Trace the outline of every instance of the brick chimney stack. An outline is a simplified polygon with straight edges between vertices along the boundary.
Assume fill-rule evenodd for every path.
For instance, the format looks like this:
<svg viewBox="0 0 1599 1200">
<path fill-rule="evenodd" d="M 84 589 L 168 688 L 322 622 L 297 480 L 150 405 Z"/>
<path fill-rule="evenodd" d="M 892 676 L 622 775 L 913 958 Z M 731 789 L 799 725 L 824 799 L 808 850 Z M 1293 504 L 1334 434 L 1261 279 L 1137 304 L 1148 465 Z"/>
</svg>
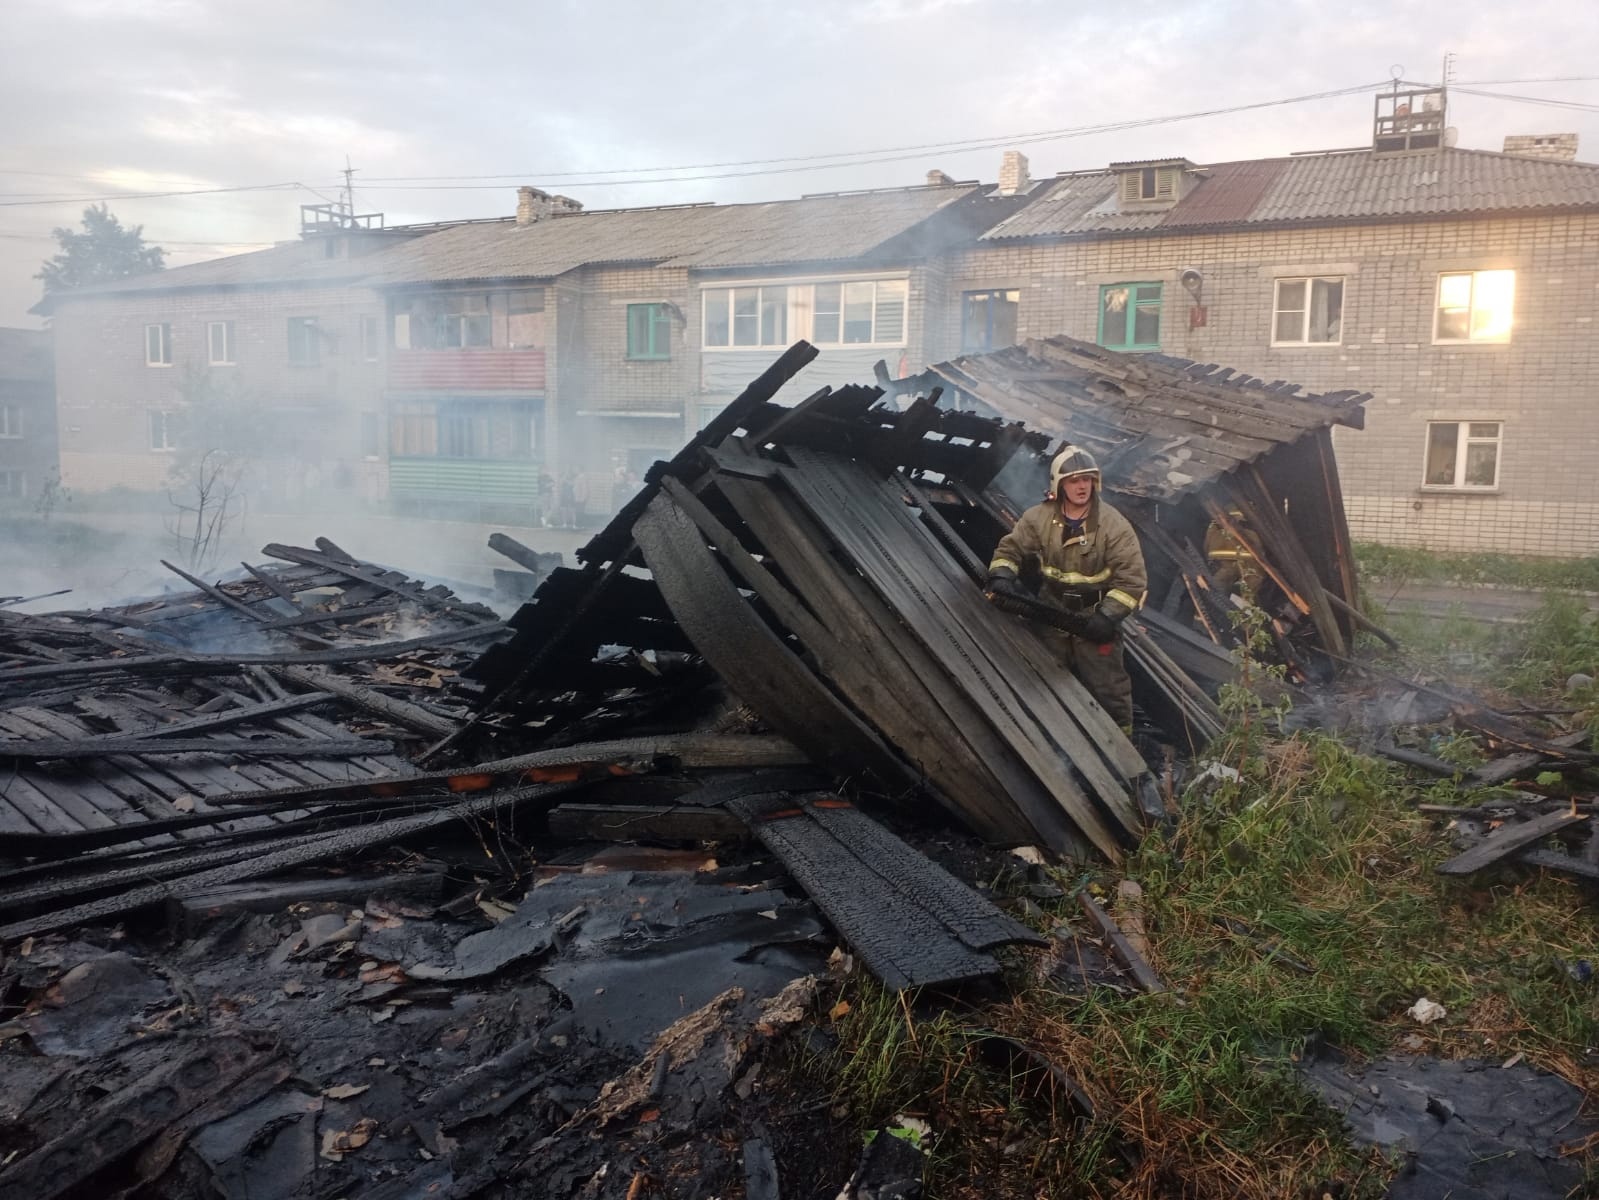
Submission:
<svg viewBox="0 0 1599 1200">
<path fill-rule="evenodd" d="M 998 192 L 1002 195 L 1014 195 L 1026 190 L 1031 184 L 1028 158 L 1019 151 L 1011 150 L 1004 153 L 999 175 Z"/>
<path fill-rule="evenodd" d="M 928 171 L 926 175 L 926 185 L 930 187 L 953 185 L 956 181 L 942 170 L 934 169 Z"/>
<path fill-rule="evenodd" d="M 515 222 L 519 226 L 526 226 L 556 214 L 581 211 L 582 203 L 565 196 L 552 195 L 540 189 L 529 186 L 518 187 L 518 202 Z"/>
<path fill-rule="evenodd" d="M 1504 138 L 1503 153 L 1557 161 L 1576 161 L 1579 138 L 1577 132 L 1539 135 L 1509 135 Z"/>
</svg>

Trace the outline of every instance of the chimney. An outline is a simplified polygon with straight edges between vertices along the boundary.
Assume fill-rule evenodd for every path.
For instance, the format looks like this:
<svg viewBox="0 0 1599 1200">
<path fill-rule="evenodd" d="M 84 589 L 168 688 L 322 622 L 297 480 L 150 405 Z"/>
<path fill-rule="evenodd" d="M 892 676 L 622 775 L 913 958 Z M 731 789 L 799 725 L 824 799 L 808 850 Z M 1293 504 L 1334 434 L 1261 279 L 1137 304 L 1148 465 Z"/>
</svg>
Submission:
<svg viewBox="0 0 1599 1200">
<path fill-rule="evenodd" d="M 1025 155 L 1018 151 L 1012 150 L 1004 152 L 999 175 L 998 192 L 1002 195 L 1014 195 L 1025 190 L 1030 186 L 1029 163 Z"/>
<path fill-rule="evenodd" d="M 519 226 L 527 226 L 554 215 L 581 211 L 582 206 L 580 202 L 565 196 L 553 195 L 531 186 L 518 187 L 518 202 L 515 222 Z"/>
<path fill-rule="evenodd" d="M 956 182 L 953 178 L 941 170 L 935 169 L 928 171 L 926 175 L 926 185 L 930 187 L 949 186 Z"/>
<path fill-rule="evenodd" d="M 1557 161 L 1575 161 L 1577 157 L 1579 136 L 1576 132 L 1538 135 L 1509 135 L 1504 138 L 1503 153 Z"/>
</svg>

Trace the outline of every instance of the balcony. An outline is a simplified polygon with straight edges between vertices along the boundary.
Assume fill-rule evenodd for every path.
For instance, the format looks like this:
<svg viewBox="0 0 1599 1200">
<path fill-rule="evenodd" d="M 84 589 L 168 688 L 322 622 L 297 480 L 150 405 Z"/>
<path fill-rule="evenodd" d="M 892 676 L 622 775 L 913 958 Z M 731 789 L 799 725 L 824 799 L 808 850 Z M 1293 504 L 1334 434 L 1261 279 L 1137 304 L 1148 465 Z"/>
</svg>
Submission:
<svg viewBox="0 0 1599 1200">
<path fill-rule="evenodd" d="M 531 459 L 481 459 L 430 457 L 400 457 L 389 460 L 389 493 L 397 499 L 411 499 L 503 503 L 533 505 L 537 499 L 537 482 L 542 462 Z"/>
<path fill-rule="evenodd" d="M 501 350 L 497 349 L 452 349 L 448 350 L 394 350 L 388 356 L 388 389 L 396 391 L 504 391 L 543 393 L 546 380 L 546 354 L 540 349 Z"/>
</svg>

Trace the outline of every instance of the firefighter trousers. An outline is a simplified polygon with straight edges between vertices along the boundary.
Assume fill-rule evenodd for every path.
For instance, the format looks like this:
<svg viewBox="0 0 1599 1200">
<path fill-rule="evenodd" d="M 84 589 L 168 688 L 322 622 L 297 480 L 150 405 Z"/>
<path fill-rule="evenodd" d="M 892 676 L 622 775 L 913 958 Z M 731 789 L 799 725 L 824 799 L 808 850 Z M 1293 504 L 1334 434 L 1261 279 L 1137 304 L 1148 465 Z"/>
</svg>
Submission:
<svg viewBox="0 0 1599 1200">
<path fill-rule="evenodd" d="M 1056 651 L 1062 662 L 1078 679 L 1114 720 L 1125 730 L 1130 730 L 1133 722 L 1133 706 L 1131 682 L 1125 665 L 1123 642 L 1119 635 L 1109 644 L 1099 644 L 1077 637 L 1066 635 L 1054 640 Z"/>
</svg>

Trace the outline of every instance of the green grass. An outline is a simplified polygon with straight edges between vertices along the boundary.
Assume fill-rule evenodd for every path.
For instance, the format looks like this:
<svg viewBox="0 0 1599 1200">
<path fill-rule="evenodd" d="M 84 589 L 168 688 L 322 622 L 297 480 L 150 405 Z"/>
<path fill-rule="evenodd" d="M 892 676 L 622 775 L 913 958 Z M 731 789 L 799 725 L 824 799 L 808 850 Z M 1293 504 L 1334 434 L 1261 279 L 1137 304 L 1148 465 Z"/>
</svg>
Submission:
<svg viewBox="0 0 1599 1200">
<path fill-rule="evenodd" d="M 1491 879 L 1452 880 L 1432 870 L 1455 850 L 1433 819 L 1415 812 L 1414 801 L 1458 799 L 1447 784 L 1414 784 L 1395 768 L 1314 734 L 1266 745 L 1257 734 L 1216 747 L 1245 777 L 1203 799 L 1190 797 L 1175 832 L 1151 837 L 1120 874 L 1141 882 L 1154 964 L 1174 991 L 1166 995 L 1123 995 L 1107 988 L 1074 998 L 1038 977 L 1035 955 L 1019 955 L 1011 973 L 1012 994 L 960 1012 L 942 1003 L 920 1010 L 858 977 L 843 985 L 851 1010 L 834 1023 L 842 1048 L 797 1065 L 834 1089 L 864 1130 L 906 1111 L 943 1132 L 931 1165 L 930 1192 L 943 1197 L 1011 1196 L 1279 1197 L 1315 1194 L 1323 1181 L 1342 1180 L 1350 1197 L 1381 1196 L 1391 1168 L 1376 1152 L 1349 1145 L 1332 1116 L 1291 1080 L 1292 1055 L 1309 1038 L 1360 1056 L 1390 1049 L 1501 1060 L 1518 1053 L 1593 1090 L 1599 1078 L 1584 1049 L 1599 1043 L 1599 994 L 1571 979 L 1562 963 L 1599 957 L 1590 898 L 1561 878 L 1510 867 Z M 1076 1077 L 1095 1098 L 1101 1116 L 1094 1128 L 1074 1133 L 1065 1117 L 1018 1095 L 1008 1079 L 981 1064 L 969 1037 L 979 1027 L 1024 1039 Z M 1423 1029 L 1403 1014 L 1423 994 L 1448 1008 L 1448 1020 Z M 1270 955 L 1268 941 L 1315 969 L 1305 975 Z M 1076 921 L 1077 906 L 1057 904 L 1050 920 Z M 1245 937 L 1217 923 L 1220 915 L 1248 925 Z M 1112 1151 L 1118 1141 L 1138 1149 L 1133 1164 Z M 1113 896 L 1114 874 L 1099 880 Z"/>
<path fill-rule="evenodd" d="M 1372 543 L 1356 543 L 1354 552 L 1362 579 L 1379 583 L 1443 583 L 1490 584 L 1534 590 L 1574 590 L 1599 591 L 1599 556 L 1574 559 L 1523 557 L 1497 553 L 1458 554 L 1380 545 Z"/>
</svg>

